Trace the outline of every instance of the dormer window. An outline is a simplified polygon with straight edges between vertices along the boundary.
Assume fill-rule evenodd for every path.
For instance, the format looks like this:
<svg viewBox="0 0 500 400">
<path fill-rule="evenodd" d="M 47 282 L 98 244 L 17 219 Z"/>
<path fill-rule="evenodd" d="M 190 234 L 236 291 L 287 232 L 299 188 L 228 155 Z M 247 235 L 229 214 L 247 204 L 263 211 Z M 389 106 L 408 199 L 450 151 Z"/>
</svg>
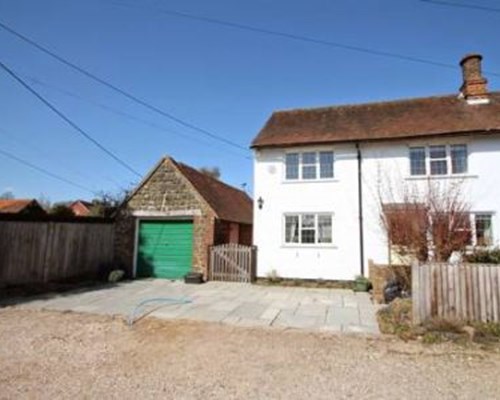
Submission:
<svg viewBox="0 0 500 400">
<path fill-rule="evenodd" d="M 321 180 L 334 178 L 334 155 L 333 151 L 309 151 L 305 152 L 300 152 L 287 153 L 285 157 L 285 180 Z"/>
<path fill-rule="evenodd" d="M 410 176 L 442 176 L 464 174 L 468 173 L 468 153 L 466 144 L 455 144 L 451 145 L 438 145 L 410 147 L 409 151 L 410 161 Z"/>
</svg>

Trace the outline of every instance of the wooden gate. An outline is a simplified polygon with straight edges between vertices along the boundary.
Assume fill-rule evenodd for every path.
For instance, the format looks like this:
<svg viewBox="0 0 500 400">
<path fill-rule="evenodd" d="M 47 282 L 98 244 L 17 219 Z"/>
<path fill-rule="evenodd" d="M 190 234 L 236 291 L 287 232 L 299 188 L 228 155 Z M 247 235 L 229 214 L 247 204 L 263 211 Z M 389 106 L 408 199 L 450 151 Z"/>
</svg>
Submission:
<svg viewBox="0 0 500 400">
<path fill-rule="evenodd" d="M 236 244 L 224 244 L 210 247 L 210 268 L 209 279 L 217 281 L 245 282 L 249 283 L 255 280 L 256 251 L 256 247 L 252 246 L 247 246 Z"/>
</svg>

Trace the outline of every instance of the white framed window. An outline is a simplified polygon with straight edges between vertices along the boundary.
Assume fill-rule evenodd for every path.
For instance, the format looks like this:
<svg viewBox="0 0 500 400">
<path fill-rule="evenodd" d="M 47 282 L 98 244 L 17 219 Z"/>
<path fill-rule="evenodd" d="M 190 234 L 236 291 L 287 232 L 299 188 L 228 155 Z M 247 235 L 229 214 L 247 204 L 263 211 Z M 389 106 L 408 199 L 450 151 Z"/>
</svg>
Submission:
<svg viewBox="0 0 500 400">
<path fill-rule="evenodd" d="M 451 169 L 452 174 L 460 174 L 467 173 L 468 169 L 468 160 L 467 145 L 463 144 L 450 145 Z"/>
<path fill-rule="evenodd" d="M 315 179 L 317 178 L 317 152 L 305 152 L 301 154 L 302 168 L 302 179 L 306 180 Z"/>
<path fill-rule="evenodd" d="M 285 154 L 285 180 L 293 181 L 302 180 L 315 180 L 334 179 L 334 151 L 305 151 L 303 152 L 290 152 Z"/>
<path fill-rule="evenodd" d="M 287 153 L 286 156 L 286 171 L 285 175 L 287 180 L 295 180 L 299 179 L 299 153 Z"/>
<path fill-rule="evenodd" d="M 429 146 L 430 172 L 431 175 L 448 175 L 448 161 L 446 147 L 445 145 L 435 145 L 433 146 Z"/>
<path fill-rule="evenodd" d="M 333 214 L 327 213 L 292 213 L 284 215 L 284 239 L 285 244 L 321 245 L 334 243 L 332 234 L 333 230 Z"/>
<path fill-rule="evenodd" d="M 411 175 L 426 175 L 426 152 L 425 147 L 410 147 L 410 171 Z"/>
<path fill-rule="evenodd" d="M 413 146 L 409 148 L 410 172 L 410 176 L 443 176 L 465 174 L 468 172 L 468 152 L 466 144 L 454 144 L 450 145 L 440 144 L 441 145 L 419 146 Z"/>
<path fill-rule="evenodd" d="M 493 233 L 493 225 L 492 223 L 493 219 L 493 215 L 490 213 L 476 213 L 473 215 L 474 221 L 474 226 L 473 245 L 476 246 L 485 246 L 483 247 L 493 246 L 494 242 Z"/>
</svg>

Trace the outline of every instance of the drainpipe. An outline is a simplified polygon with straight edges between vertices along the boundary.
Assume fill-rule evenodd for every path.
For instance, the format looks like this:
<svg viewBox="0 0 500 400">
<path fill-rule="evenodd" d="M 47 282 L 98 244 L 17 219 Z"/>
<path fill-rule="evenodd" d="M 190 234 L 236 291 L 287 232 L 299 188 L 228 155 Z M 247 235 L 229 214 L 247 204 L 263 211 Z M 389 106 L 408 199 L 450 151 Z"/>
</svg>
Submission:
<svg viewBox="0 0 500 400">
<path fill-rule="evenodd" d="M 360 273 L 363 277 L 365 275 L 364 270 L 364 241 L 363 218 L 363 203 L 362 180 L 362 156 L 359 141 L 356 144 L 357 157 L 358 167 L 358 201 L 359 233 L 360 257 Z"/>
</svg>

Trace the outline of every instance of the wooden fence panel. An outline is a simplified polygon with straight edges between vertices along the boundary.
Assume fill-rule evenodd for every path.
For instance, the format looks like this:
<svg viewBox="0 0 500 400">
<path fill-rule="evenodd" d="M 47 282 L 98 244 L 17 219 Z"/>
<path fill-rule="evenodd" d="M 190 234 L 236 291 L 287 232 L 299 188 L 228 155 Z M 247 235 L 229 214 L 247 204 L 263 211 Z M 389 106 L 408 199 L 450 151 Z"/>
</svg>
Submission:
<svg viewBox="0 0 500 400">
<path fill-rule="evenodd" d="M 209 279 L 217 281 L 245 282 L 250 284 L 255 278 L 255 274 L 256 248 L 251 246 L 247 246 L 236 244 L 222 244 L 224 245 L 212 246 L 210 249 L 210 260 Z"/>
<path fill-rule="evenodd" d="M 464 264 L 456 265 L 441 263 L 430 263 L 420 265 L 416 262 L 412 267 L 412 293 L 414 322 L 419 323 L 434 317 L 439 317 L 451 319 L 462 319 L 467 321 L 500 322 L 500 265 L 474 264 Z"/>
<path fill-rule="evenodd" d="M 87 223 L 83 222 L 23 221 L 0 221 L 0 284 L 7 285 L 15 285 L 45 283 L 53 281 L 62 281 L 74 278 L 83 277 L 96 278 L 102 266 L 113 264 L 114 248 L 114 224 L 107 222 L 99 222 Z"/>
</svg>

